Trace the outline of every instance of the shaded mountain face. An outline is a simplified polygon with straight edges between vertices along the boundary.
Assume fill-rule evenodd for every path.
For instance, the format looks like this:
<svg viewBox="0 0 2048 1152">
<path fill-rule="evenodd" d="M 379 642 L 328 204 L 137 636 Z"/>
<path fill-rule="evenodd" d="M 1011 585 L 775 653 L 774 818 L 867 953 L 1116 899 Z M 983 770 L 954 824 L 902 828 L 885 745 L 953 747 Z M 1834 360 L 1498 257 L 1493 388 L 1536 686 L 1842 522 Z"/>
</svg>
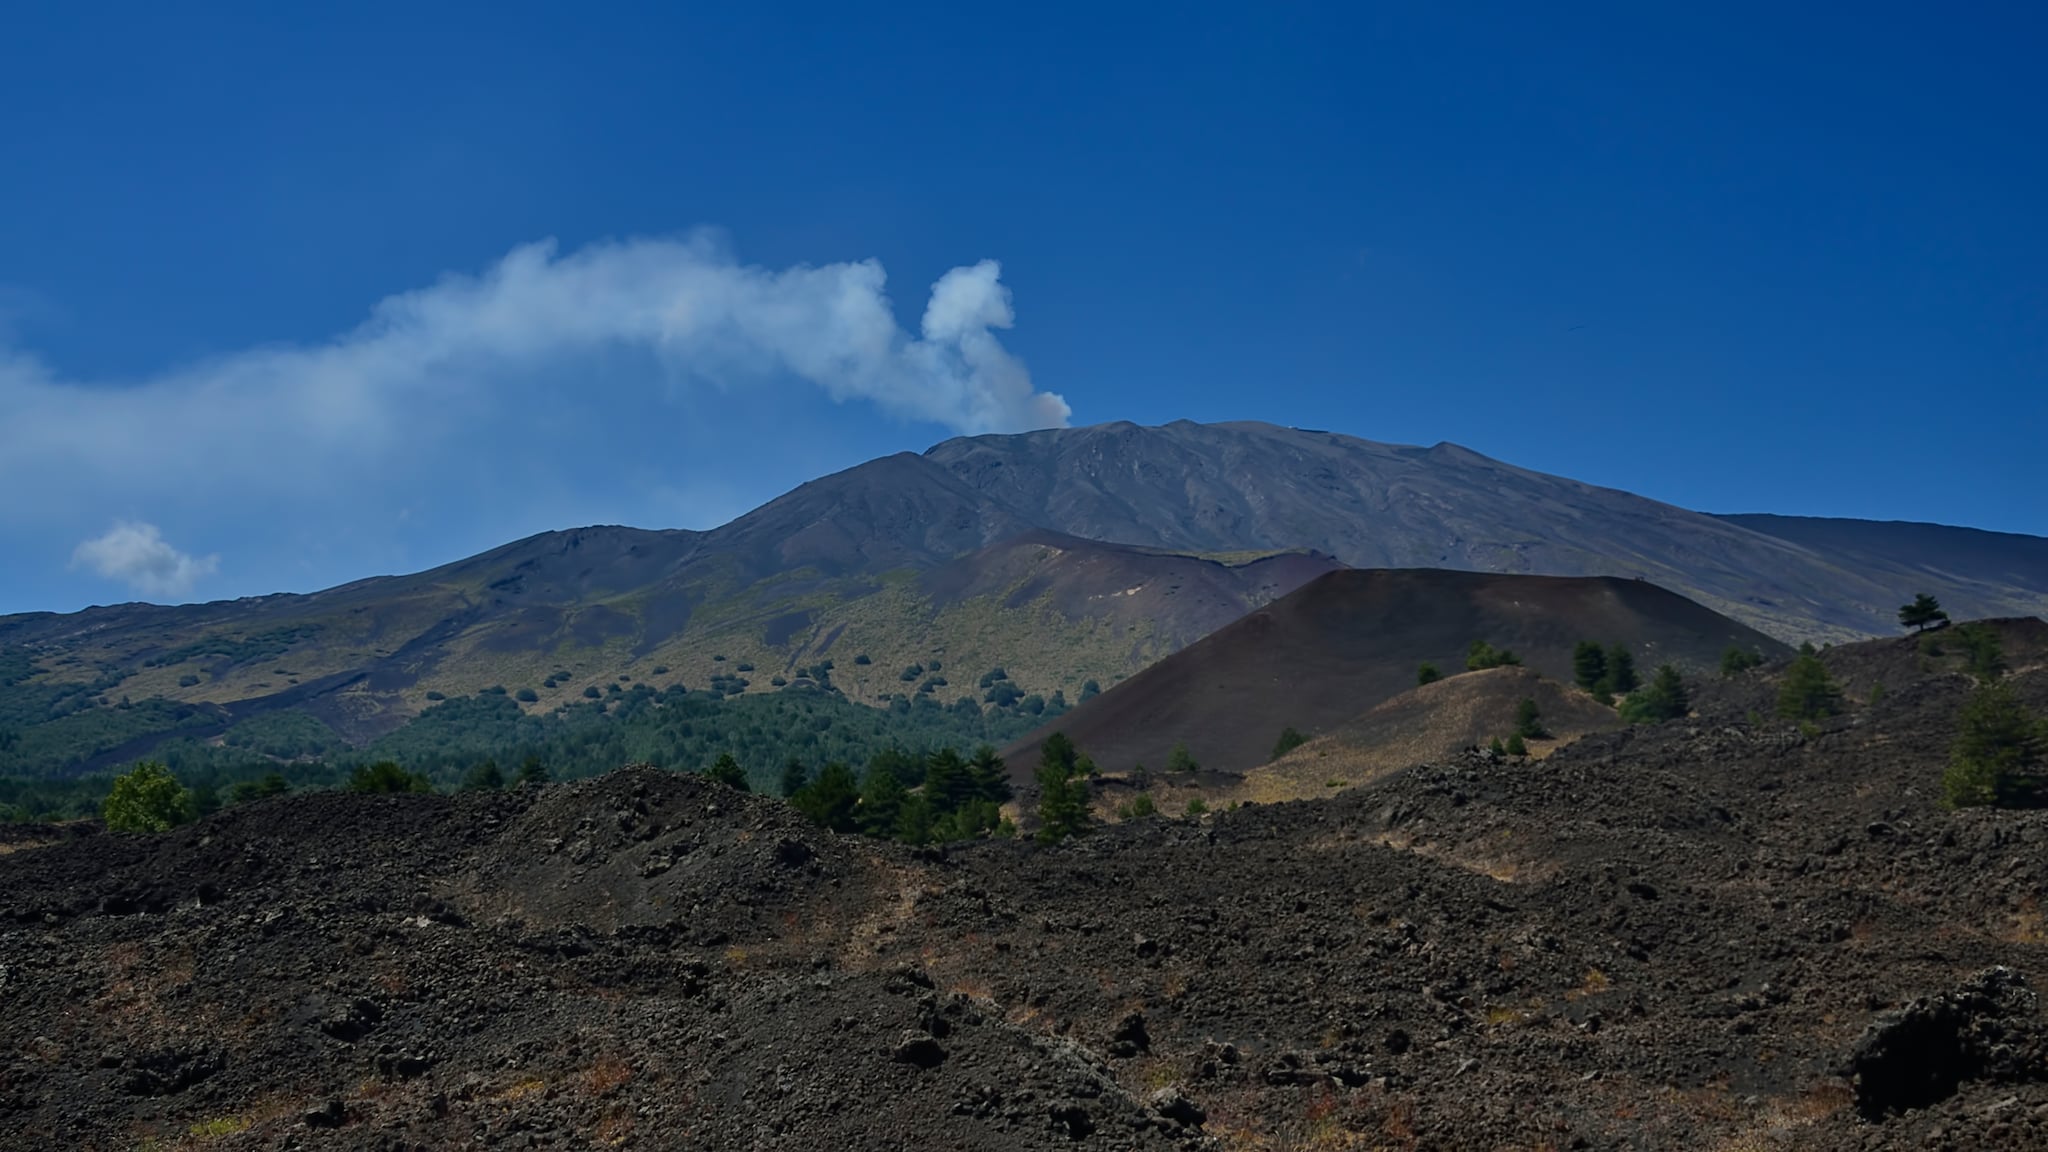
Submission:
<svg viewBox="0 0 2048 1152">
<path fill-rule="evenodd" d="M 1832 557 L 1867 573 L 1880 574 L 1892 585 L 1920 590 L 1943 589 L 1942 598 L 1960 609 L 1959 616 L 1971 618 L 2037 613 L 2048 594 L 2048 538 L 1925 523 L 1785 516 L 1766 514 L 1738 514 L 1718 518 Z"/>
<path fill-rule="evenodd" d="M 1290 726 L 1311 737 L 1333 729 L 1415 685 L 1419 666 L 1427 661 L 1446 673 L 1464 670 L 1468 648 L 1477 640 L 1514 651 L 1526 667 L 1566 683 L 1572 679 L 1572 650 L 1581 640 L 1628 647 L 1643 674 L 1666 661 L 1690 668 L 1710 667 L 1731 644 L 1777 658 L 1790 650 L 1763 634 L 1648 582 L 1605 577 L 1562 578 L 1409 569 L 1341 571 L 1329 574 L 1169 657 L 1005 750 L 1005 758 L 1021 769 L 1037 763 L 1039 744 L 1054 730 L 1063 731 L 1105 771 L 1124 771 L 1139 763 L 1161 770 L 1176 744 L 1184 744 L 1204 768 L 1241 773 L 1267 761 L 1279 732 Z"/>
<path fill-rule="evenodd" d="M 1917 591 L 1932 591 L 1961 616 L 2048 613 L 2048 541 L 2019 536 L 2002 571 L 1946 572 L 1942 558 L 1965 532 L 1915 536 L 1894 531 L 1885 540 L 1892 562 L 1871 567 L 1862 535 L 1823 532 L 1810 520 L 1800 532 L 1696 513 L 1627 493 L 1513 467 L 1447 443 L 1428 448 L 1381 444 L 1341 435 L 1254 423 L 1198 424 L 1183 421 L 1152 429 L 1130 424 L 952 440 L 932 448 L 926 456 L 995 501 L 1039 516 L 1038 522 L 1070 534 L 1146 546 L 1206 551 L 1282 547 L 1314 548 L 1354 567 L 1430 567 L 1559 575 L 1609 575 L 1645 578 L 1786 639 L 1846 639 L 1891 632 L 1895 608 Z"/>
</svg>

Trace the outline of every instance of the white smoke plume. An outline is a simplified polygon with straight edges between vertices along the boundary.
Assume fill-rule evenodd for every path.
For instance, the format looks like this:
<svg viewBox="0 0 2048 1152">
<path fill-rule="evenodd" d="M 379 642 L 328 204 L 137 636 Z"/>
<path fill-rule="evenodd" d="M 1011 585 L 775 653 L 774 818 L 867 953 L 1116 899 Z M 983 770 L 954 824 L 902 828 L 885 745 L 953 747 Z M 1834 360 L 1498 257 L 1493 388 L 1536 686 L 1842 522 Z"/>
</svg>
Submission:
<svg viewBox="0 0 2048 1152">
<path fill-rule="evenodd" d="M 1025 368 L 995 335 L 1013 323 L 1010 296 L 994 261 L 953 269 L 934 285 L 918 336 L 895 323 L 881 265 L 873 260 L 774 270 L 738 263 L 710 236 L 601 243 L 562 255 L 551 241 L 518 247 L 481 275 L 457 275 L 378 303 L 362 326 L 318 345 L 252 349 L 132 382 L 63 381 L 33 359 L 0 351 L 0 491 L 0 526 L 37 519 L 47 504 L 21 495 L 49 483 L 124 499 L 174 485 L 189 502 L 235 500 L 296 482 L 322 495 L 375 459 L 417 458 L 507 412 L 590 403 L 586 367 L 639 355 L 675 383 L 695 379 L 730 389 L 789 376 L 812 382 L 838 401 L 864 400 L 897 415 L 972 434 L 1063 426 L 1070 412 L 1061 396 L 1036 390 Z"/>
</svg>

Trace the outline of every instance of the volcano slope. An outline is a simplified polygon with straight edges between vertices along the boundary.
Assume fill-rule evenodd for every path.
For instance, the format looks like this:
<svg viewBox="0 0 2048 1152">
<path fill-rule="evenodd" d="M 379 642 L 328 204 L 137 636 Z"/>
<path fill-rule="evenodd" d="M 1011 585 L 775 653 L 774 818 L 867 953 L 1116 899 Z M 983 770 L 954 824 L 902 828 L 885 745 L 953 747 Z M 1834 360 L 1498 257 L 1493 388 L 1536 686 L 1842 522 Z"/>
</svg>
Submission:
<svg viewBox="0 0 2048 1152">
<path fill-rule="evenodd" d="M 1330 798 L 1113 826 L 1055 847 L 1011 841 L 920 851 L 816 831 L 775 802 L 644 768 L 520 793 L 373 798 L 313 794 L 254 803 L 157 838 L 92 835 L 0 855 L 0 1146 L 85 1148 L 426 1147 L 1481 1149 L 1647 1148 L 1762 1149 L 2048 1148 L 2048 1025 L 2034 992 L 2048 976 L 2048 812 L 1943 811 L 1934 800 L 1968 680 L 1904 640 L 1834 649 L 1824 657 L 1842 678 L 1884 676 L 1881 698 L 1809 727 L 1755 718 L 1773 696 L 1773 669 L 1701 688 L 1702 712 L 1686 720 L 1587 737 L 1534 764 L 1476 754 L 1416 767 Z M 2015 693 L 2037 715 L 2048 707 L 2037 624 L 2002 625 Z"/>
<path fill-rule="evenodd" d="M 1266 762 L 1284 727 L 1319 736 L 1415 685 L 1419 666 L 1427 661 L 1445 673 L 1462 670 L 1475 640 L 1512 650 L 1532 669 L 1569 684 L 1573 647 L 1583 640 L 1627 647 L 1644 673 L 1664 661 L 1688 668 L 1711 668 L 1730 645 L 1771 655 L 1790 654 L 1785 645 L 1649 582 L 1605 577 L 1552 577 L 1475 573 L 1436 569 L 1379 569 L 1330 572 L 1153 665 L 1004 749 L 1012 765 L 1035 765 L 1043 740 L 1055 730 L 1065 732 L 1105 770 L 1122 772 L 1139 763 L 1163 768 L 1174 745 L 1184 743 L 1203 768 L 1240 774 Z"/>
</svg>

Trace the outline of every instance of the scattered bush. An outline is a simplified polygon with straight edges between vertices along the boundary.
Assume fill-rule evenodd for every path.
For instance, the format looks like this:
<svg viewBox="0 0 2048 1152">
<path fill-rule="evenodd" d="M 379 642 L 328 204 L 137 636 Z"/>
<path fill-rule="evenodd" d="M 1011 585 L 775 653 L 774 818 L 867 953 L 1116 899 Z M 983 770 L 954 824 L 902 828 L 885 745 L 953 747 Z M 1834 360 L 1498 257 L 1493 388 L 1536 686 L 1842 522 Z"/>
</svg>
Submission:
<svg viewBox="0 0 2048 1152">
<path fill-rule="evenodd" d="M 1484 640 L 1475 640 L 1468 651 L 1466 666 L 1468 670 L 1475 671 L 1507 666 L 1517 666 L 1521 664 L 1520 658 L 1509 649 L 1497 649 Z"/>
<path fill-rule="evenodd" d="M 1167 771 L 1179 773 L 1192 774 L 1199 771 L 1199 765 L 1184 742 L 1175 744 L 1168 755 Z"/>
<path fill-rule="evenodd" d="M 1720 672 L 1723 678 L 1732 678 L 1764 664 L 1764 658 L 1759 652 L 1744 649 L 1736 645 L 1730 645 L 1722 654 L 1720 662 Z"/>
<path fill-rule="evenodd" d="M 1416 680 L 1418 686 L 1430 684 L 1442 678 L 1439 670 L 1433 663 L 1425 662 L 1420 664 L 1417 671 Z"/>
<path fill-rule="evenodd" d="M 860 653 L 854 659 L 854 663 L 858 666 L 866 666 L 871 665 L 872 661 L 869 655 L 865 653 Z"/>
<path fill-rule="evenodd" d="M 1151 795 L 1145 792 L 1141 792 L 1131 800 L 1119 805 L 1116 811 L 1119 821 L 1127 822 L 1156 815 L 1156 806 Z"/>
<path fill-rule="evenodd" d="M 438 691 L 430 690 L 425 695 L 425 699 L 430 702 L 439 702 L 447 700 L 446 694 Z"/>
<path fill-rule="evenodd" d="M 1185 809 L 1185 815 L 1191 818 L 1199 817 L 1208 811 L 1208 806 L 1202 797 L 1197 796 L 1189 799 Z"/>
<path fill-rule="evenodd" d="M 533 689 L 529 687 L 523 687 L 515 692 L 515 698 L 522 703 L 533 703 L 537 702 L 539 698 L 537 692 Z"/>
<path fill-rule="evenodd" d="M 582 693 L 583 697 L 594 700 L 601 698 L 602 693 L 595 685 L 587 686 Z"/>
</svg>

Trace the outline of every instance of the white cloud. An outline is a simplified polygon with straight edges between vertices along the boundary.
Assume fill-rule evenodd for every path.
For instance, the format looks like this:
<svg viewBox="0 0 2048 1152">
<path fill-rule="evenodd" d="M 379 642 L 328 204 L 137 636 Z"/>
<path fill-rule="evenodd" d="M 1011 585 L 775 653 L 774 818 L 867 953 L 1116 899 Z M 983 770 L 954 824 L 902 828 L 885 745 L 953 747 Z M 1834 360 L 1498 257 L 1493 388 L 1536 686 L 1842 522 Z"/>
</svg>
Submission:
<svg viewBox="0 0 2048 1152">
<path fill-rule="evenodd" d="M 359 499 L 392 466 L 450 455 L 516 416 L 544 430 L 549 419 L 584 419 L 609 397 L 595 393 L 593 380 L 635 356 L 673 384 L 694 379 L 729 389 L 792 376 L 810 382 L 838 401 L 863 400 L 893 414 L 970 434 L 1065 425 L 1070 411 L 1060 396 L 1035 390 L 1027 370 L 995 336 L 1014 322 L 1009 295 L 992 260 L 950 271 L 934 286 L 919 335 L 907 334 L 894 319 L 881 266 L 875 260 L 774 270 L 737 263 L 709 236 L 596 244 L 563 256 L 550 241 L 518 247 L 480 275 L 450 275 L 432 286 L 386 298 L 358 328 L 318 345 L 256 348 L 130 382 L 66 381 L 32 358 L 0 349 L 0 492 L 53 492 L 52 499 L 0 498 L 0 526 L 66 522 L 144 497 L 180 501 L 185 507 L 245 507 L 250 501 L 294 507 Z M 544 441 L 496 446 L 540 459 L 550 446 Z M 643 422 L 653 414 L 642 399 L 631 418 Z"/>
<path fill-rule="evenodd" d="M 103 535 L 80 543 L 73 553 L 73 565 L 89 567 L 104 577 L 124 582 L 145 596 L 176 600 L 188 598 L 198 580 L 217 572 L 219 556 L 196 558 L 177 549 L 164 539 L 158 527 L 148 523 L 120 521 Z"/>
</svg>

